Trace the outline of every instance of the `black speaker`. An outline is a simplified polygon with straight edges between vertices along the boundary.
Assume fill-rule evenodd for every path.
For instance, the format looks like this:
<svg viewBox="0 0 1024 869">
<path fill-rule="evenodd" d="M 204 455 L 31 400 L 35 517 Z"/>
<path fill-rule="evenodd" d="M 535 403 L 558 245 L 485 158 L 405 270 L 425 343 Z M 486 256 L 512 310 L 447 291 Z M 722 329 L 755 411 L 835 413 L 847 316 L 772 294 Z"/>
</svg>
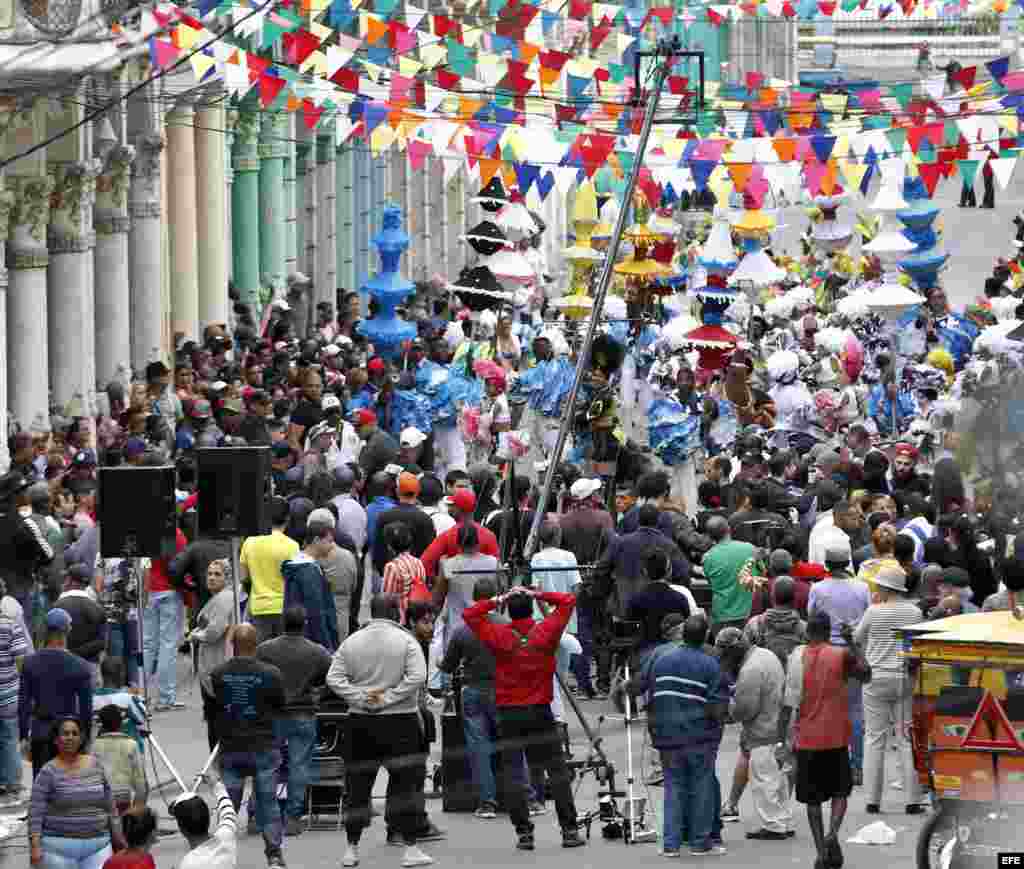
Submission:
<svg viewBox="0 0 1024 869">
<path fill-rule="evenodd" d="M 222 447 L 197 449 L 198 532 L 202 536 L 249 536 L 265 534 L 270 531 L 267 491 L 267 484 L 271 468 L 271 450 L 267 447 Z"/>
<path fill-rule="evenodd" d="M 176 554 L 175 470 L 173 466 L 155 467 L 130 467 L 100 468 L 99 473 L 99 495 L 98 516 L 100 528 L 100 553 L 103 558 L 134 557 L 169 558 Z"/>
</svg>

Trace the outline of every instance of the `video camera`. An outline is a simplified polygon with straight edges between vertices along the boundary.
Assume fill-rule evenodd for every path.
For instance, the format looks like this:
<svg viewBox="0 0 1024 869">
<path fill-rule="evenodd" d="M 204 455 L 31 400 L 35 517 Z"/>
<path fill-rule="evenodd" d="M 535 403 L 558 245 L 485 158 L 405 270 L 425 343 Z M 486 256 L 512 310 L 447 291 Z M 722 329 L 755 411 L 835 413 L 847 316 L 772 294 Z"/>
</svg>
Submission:
<svg viewBox="0 0 1024 869">
<path fill-rule="evenodd" d="M 641 622 L 613 617 L 610 624 L 609 645 L 612 649 L 631 650 L 638 645 L 642 635 L 642 627 Z"/>
</svg>

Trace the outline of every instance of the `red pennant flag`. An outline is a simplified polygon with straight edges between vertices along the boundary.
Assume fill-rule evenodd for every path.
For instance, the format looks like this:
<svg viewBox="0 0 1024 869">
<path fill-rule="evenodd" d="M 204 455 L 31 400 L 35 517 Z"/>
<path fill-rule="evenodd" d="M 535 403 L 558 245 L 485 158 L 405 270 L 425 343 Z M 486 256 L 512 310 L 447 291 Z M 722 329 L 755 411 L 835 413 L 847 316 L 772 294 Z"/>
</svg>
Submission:
<svg viewBox="0 0 1024 869">
<path fill-rule="evenodd" d="M 271 65 L 271 61 L 261 58 L 257 55 L 248 52 L 246 57 L 250 82 L 255 83 Z"/>
<path fill-rule="evenodd" d="M 918 171 L 923 181 L 930 196 L 934 195 L 935 190 L 939 179 L 943 173 L 943 165 L 939 163 L 923 163 L 918 165 Z"/>
<path fill-rule="evenodd" d="M 320 39 L 309 32 L 304 30 L 299 30 L 283 34 L 282 41 L 287 61 L 294 65 L 300 65 L 319 47 Z"/>
<path fill-rule="evenodd" d="M 907 139 L 913 153 L 917 154 L 921 144 L 927 136 L 927 128 L 924 126 L 914 126 L 906 129 Z"/>
<path fill-rule="evenodd" d="M 359 92 L 359 75 L 357 71 L 351 69 L 341 68 L 329 79 L 344 90 L 354 94 Z"/>
<path fill-rule="evenodd" d="M 506 75 L 499 86 L 501 89 L 507 88 L 518 95 L 523 95 L 527 94 L 536 81 L 525 75 L 529 65 L 519 61 L 507 60 L 507 66 L 508 71 Z"/>
<path fill-rule="evenodd" d="M 591 29 L 590 36 L 590 48 L 592 52 L 596 52 L 599 47 L 611 31 L 614 28 L 606 15 L 599 25 Z"/>
<path fill-rule="evenodd" d="M 763 83 L 765 79 L 763 74 L 756 72 L 746 72 L 746 83 L 747 89 L 753 91 L 759 89 Z"/>
<path fill-rule="evenodd" d="M 792 18 L 796 16 L 796 12 L 795 8 L 792 3 L 787 0 L 782 4 L 782 13 L 784 17 L 788 18 Z"/>
<path fill-rule="evenodd" d="M 559 123 L 570 123 L 576 121 L 576 107 L 557 104 L 555 105 L 556 113 L 556 118 Z"/>
<path fill-rule="evenodd" d="M 302 100 L 303 119 L 307 129 L 312 130 L 315 128 L 320 118 L 324 111 L 323 107 L 318 107 L 309 99 Z"/>
<path fill-rule="evenodd" d="M 551 50 L 553 51 L 544 51 L 540 52 L 539 57 L 541 67 L 551 70 L 555 72 L 560 72 L 572 55 L 567 53 Z"/>
<path fill-rule="evenodd" d="M 824 15 L 830 17 L 834 14 L 837 4 L 834 0 L 819 0 L 819 4 L 818 4 L 820 12 Z"/>
<path fill-rule="evenodd" d="M 929 141 L 937 148 L 942 146 L 944 142 L 945 130 L 945 125 L 941 122 L 933 122 L 925 125 L 926 135 Z"/>
<path fill-rule="evenodd" d="M 649 10 L 645 24 L 653 17 L 658 19 L 663 26 L 667 27 L 671 26 L 674 11 L 672 7 L 657 7 Z"/>
<path fill-rule="evenodd" d="M 459 43 L 463 42 L 462 32 L 460 23 L 449 17 L 442 15 L 434 15 L 434 32 L 437 37 L 441 38 L 450 35 Z"/>
<path fill-rule="evenodd" d="M 688 77 L 682 76 L 668 76 L 668 84 L 670 93 L 674 95 L 683 95 L 687 93 Z"/>
<path fill-rule="evenodd" d="M 276 98 L 285 85 L 285 80 L 268 74 L 261 74 L 259 81 L 260 100 L 263 107 L 267 108 Z"/>
<path fill-rule="evenodd" d="M 455 90 L 458 86 L 461 80 L 460 76 L 443 69 L 436 69 L 436 78 L 438 86 L 449 91 Z"/>
<path fill-rule="evenodd" d="M 578 20 L 586 20 L 590 15 L 592 7 L 592 0 L 570 0 L 569 7 L 569 17 Z"/>
<path fill-rule="evenodd" d="M 969 91 L 973 87 L 977 71 L 977 66 L 970 66 L 962 69 L 952 76 L 961 86 L 965 90 Z"/>
<path fill-rule="evenodd" d="M 724 20 L 724 16 L 709 7 L 707 9 L 707 16 L 710 23 L 715 26 L 720 26 Z"/>
</svg>

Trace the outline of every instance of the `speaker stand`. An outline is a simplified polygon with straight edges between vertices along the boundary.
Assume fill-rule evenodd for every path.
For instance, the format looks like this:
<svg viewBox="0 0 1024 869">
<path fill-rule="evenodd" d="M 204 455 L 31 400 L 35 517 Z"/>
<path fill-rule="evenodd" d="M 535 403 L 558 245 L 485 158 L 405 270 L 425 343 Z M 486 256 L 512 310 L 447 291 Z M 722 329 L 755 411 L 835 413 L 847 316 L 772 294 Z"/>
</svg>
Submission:
<svg viewBox="0 0 1024 869">
<path fill-rule="evenodd" d="M 230 537 L 232 580 L 234 599 L 233 624 L 237 625 L 241 623 L 240 588 L 240 559 L 241 537 L 237 536 Z"/>
</svg>

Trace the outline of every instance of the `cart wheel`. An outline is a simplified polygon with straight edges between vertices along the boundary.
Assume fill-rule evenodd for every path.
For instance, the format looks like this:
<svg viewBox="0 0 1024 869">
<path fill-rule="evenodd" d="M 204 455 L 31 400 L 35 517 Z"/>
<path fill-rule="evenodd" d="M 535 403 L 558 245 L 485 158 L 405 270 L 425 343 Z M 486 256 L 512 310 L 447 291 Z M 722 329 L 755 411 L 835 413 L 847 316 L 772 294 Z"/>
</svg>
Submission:
<svg viewBox="0 0 1024 869">
<path fill-rule="evenodd" d="M 919 832 L 916 848 L 916 857 L 917 869 L 942 869 L 941 858 L 943 849 L 955 834 L 956 817 L 947 812 L 940 810 L 931 814 Z M 955 858 L 950 865 L 950 869 L 956 866 Z"/>
</svg>

